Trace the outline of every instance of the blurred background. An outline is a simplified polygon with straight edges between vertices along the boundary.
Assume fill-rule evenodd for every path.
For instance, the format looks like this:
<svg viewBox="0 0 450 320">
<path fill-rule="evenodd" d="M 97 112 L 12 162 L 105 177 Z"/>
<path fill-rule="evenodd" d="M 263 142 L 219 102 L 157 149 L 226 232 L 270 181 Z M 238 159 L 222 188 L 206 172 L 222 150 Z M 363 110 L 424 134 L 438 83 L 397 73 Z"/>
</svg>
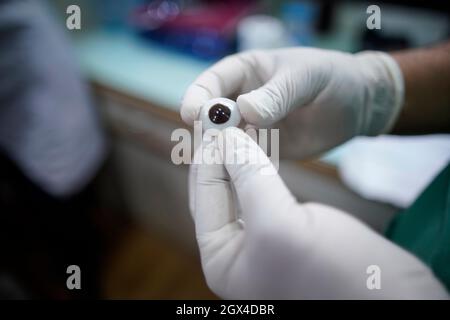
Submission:
<svg viewBox="0 0 450 320">
<path fill-rule="evenodd" d="M 126 0 L 118 1 L 94 0 L 57 0 L 47 1 L 5 0 L 0 3 L 0 241 L 2 255 L 0 259 L 0 298 L 75 299 L 80 298 L 133 299 L 216 299 L 207 287 L 202 274 L 187 199 L 187 165 L 174 165 L 169 157 L 174 143 L 170 141 L 172 130 L 185 126 L 179 116 L 179 105 L 185 89 L 203 70 L 222 57 L 242 50 L 298 46 L 310 46 L 354 52 L 362 50 L 395 50 L 432 45 L 448 39 L 450 30 L 449 16 L 445 1 L 381 1 L 376 3 L 381 9 L 381 30 L 369 30 L 366 26 L 368 1 L 252 1 Z M 411 203 L 450 157 L 448 134 L 416 137 L 358 138 L 316 159 L 298 162 L 281 161 L 280 173 L 291 190 L 302 201 L 320 201 L 343 209 L 366 220 L 376 230 L 383 231 L 393 214 Z M 66 268 L 73 263 L 81 268 L 82 290 L 68 290 Z M 67 29 L 66 21 L 75 11 L 66 11 L 71 4 L 80 8 L 81 29 Z M 415 172 L 423 172 L 418 179 L 412 178 Z"/>
</svg>

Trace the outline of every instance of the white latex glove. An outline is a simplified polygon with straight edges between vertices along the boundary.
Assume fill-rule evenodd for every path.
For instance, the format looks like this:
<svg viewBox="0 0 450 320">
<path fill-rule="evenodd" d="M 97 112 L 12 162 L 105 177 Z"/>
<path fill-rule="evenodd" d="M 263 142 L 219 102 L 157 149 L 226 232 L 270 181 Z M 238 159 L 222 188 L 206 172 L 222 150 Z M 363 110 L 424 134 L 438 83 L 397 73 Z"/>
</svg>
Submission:
<svg viewBox="0 0 450 320">
<path fill-rule="evenodd" d="M 332 207 L 315 203 L 298 203 L 286 187 L 278 174 L 264 175 L 272 166 L 262 150 L 240 129 L 232 128 L 224 131 L 225 144 L 220 144 L 215 140 L 205 145 L 204 153 L 218 148 L 221 153 L 251 156 L 262 160 L 255 164 L 204 164 L 192 165 L 190 179 L 190 205 L 194 220 L 204 273 L 209 286 L 219 297 L 235 299 L 258 299 L 262 298 L 283 299 L 344 299 L 348 298 L 359 299 L 375 298 L 386 299 L 435 299 L 448 298 L 447 293 L 428 268 L 414 256 L 376 233 L 365 225 L 348 214 Z M 369 290 L 366 285 L 369 276 L 366 272 L 370 265 L 380 266 L 381 274 L 381 289 Z"/>
<path fill-rule="evenodd" d="M 188 89 L 182 102 L 181 115 L 184 121 L 189 124 L 198 119 L 200 107 L 208 100 L 217 97 L 237 98 L 237 103 L 243 118 L 248 124 L 258 127 L 266 127 L 274 124 L 280 129 L 281 155 L 300 158 L 314 155 L 327 150 L 357 135 L 375 135 L 389 131 L 395 121 L 403 101 L 403 77 L 397 64 L 389 55 L 379 52 L 363 52 L 355 55 L 334 51 L 309 48 L 291 48 L 285 49 L 246 52 L 230 56 L 220 61 L 200 75 Z"/>
</svg>

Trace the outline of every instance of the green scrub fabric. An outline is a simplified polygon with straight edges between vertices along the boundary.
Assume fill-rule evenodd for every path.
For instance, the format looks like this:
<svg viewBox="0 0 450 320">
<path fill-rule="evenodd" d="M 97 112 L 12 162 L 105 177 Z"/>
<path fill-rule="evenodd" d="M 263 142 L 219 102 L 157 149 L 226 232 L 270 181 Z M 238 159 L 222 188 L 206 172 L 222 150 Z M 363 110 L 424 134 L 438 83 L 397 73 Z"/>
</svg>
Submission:
<svg viewBox="0 0 450 320">
<path fill-rule="evenodd" d="M 432 269 L 437 278 L 441 280 L 449 292 L 450 290 L 450 163 L 448 163 L 446 168 L 439 174 L 412 205 L 411 207 L 398 214 L 391 223 L 386 232 L 386 236 L 391 240 L 417 256 Z"/>
</svg>

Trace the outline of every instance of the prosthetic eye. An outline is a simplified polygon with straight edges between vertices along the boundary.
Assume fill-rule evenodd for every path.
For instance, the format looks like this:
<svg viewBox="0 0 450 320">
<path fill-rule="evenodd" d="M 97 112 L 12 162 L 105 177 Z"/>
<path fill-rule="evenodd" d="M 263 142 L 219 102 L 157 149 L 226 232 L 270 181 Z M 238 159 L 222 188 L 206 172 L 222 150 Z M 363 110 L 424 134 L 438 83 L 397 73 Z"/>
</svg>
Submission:
<svg viewBox="0 0 450 320">
<path fill-rule="evenodd" d="M 227 106 L 220 104 L 214 104 L 209 110 L 208 114 L 211 121 L 216 124 L 220 124 L 224 123 L 228 121 L 231 115 L 231 111 Z"/>
<path fill-rule="evenodd" d="M 200 116 L 200 120 L 202 121 L 203 130 L 212 129 L 210 128 L 220 129 L 224 129 L 228 127 L 234 127 L 238 126 L 241 120 L 241 116 L 236 103 L 232 100 L 225 98 L 216 98 L 206 102 L 202 108 Z"/>
</svg>

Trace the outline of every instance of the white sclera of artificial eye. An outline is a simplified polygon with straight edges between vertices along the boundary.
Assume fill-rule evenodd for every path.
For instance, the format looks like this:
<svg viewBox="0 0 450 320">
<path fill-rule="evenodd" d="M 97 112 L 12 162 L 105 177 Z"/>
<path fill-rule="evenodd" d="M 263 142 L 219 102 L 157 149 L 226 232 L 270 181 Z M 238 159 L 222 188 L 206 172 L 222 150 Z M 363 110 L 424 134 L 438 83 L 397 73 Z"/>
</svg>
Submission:
<svg viewBox="0 0 450 320">
<path fill-rule="evenodd" d="M 221 130 L 230 127 L 237 127 L 241 120 L 241 115 L 235 101 L 225 98 L 213 98 L 215 99 L 208 100 L 203 106 L 200 113 L 199 119 L 202 123 L 203 132 L 204 131 L 212 128 Z M 211 120 L 209 112 L 211 108 L 218 105 L 224 106 L 229 109 L 230 113 L 229 119 L 225 122 L 221 123 L 215 123 Z"/>
</svg>

